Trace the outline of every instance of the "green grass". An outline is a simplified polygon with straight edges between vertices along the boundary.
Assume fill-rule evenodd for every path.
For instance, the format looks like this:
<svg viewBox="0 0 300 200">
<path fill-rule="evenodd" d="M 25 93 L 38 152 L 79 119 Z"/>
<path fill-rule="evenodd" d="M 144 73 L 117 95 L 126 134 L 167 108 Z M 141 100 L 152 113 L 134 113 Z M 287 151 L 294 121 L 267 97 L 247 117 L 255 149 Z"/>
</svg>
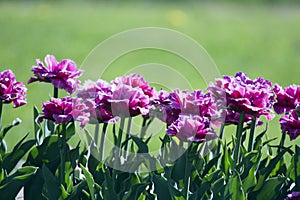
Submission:
<svg viewBox="0 0 300 200">
<path fill-rule="evenodd" d="M 170 28 L 184 33 L 198 41 L 207 51 L 215 62 L 222 74 L 234 75 L 238 71 L 246 72 L 252 79 L 261 76 L 273 82 L 277 82 L 285 86 L 294 83 L 299 84 L 300 64 L 300 7 L 287 5 L 281 6 L 218 4 L 199 4 L 195 3 L 183 4 L 166 3 L 162 4 L 140 3 L 88 3 L 84 4 L 60 3 L 55 4 L 41 3 L 10 3 L 0 2 L 0 9 L 0 70 L 11 68 L 15 73 L 18 80 L 26 82 L 31 75 L 31 66 L 35 64 L 35 58 L 42 58 L 48 53 L 56 55 L 58 59 L 70 58 L 76 61 L 79 67 L 91 50 L 98 44 L 109 37 L 119 32 L 134 28 L 152 26 Z M 52 89 L 49 85 L 42 83 L 28 84 L 28 105 L 15 110 L 11 109 L 11 105 L 5 106 L 4 111 L 4 124 L 8 123 L 16 117 L 20 117 L 24 123 L 7 136 L 9 147 L 28 131 L 32 131 L 32 106 L 37 105 L 40 109 L 40 102 L 48 100 L 52 93 Z M 173 66 L 184 74 L 192 79 L 193 87 L 198 87 L 197 81 L 193 77 L 189 64 L 173 55 L 155 50 L 144 50 L 125 55 L 112 64 L 117 70 L 108 72 L 109 77 L 120 75 L 129 68 L 146 63 L 152 62 L 165 64 L 169 66 Z M 280 136 L 278 118 L 274 119 L 270 124 L 269 136 Z M 199 86 L 203 89 L 203 80 L 199 80 Z M 152 73 L 160 73 L 158 70 Z"/>
</svg>

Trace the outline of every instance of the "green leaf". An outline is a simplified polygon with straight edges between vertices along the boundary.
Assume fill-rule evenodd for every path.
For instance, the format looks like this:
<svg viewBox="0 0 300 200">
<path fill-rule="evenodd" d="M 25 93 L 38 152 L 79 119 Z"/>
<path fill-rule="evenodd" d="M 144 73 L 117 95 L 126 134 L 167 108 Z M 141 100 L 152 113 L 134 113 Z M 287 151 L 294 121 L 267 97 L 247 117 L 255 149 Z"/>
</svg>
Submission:
<svg viewBox="0 0 300 200">
<path fill-rule="evenodd" d="M 25 165 L 32 165 L 40 167 L 42 167 L 45 163 L 47 166 L 52 172 L 56 170 L 58 165 L 59 165 L 60 159 L 59 154 L 60 156 L 58 145 L 58 136 L 56 135 L 52 135 L 50 136 L 45 138 L 41 146 L 36 146 L 31 150 L 29 154 L 26 162 Z"/>
<path fill-rule="evenodd" d="M 60 197 L 62 192 L 61 189 L 60 184 L 58 180 L 52 173 L 45 164 L 42 168 L 43 176 L 45 181 L 43 189 L 43 193 L 45 197 L 50 200 L 56 200 Z"/>
<path fill-rule="evenodd" d="M 282 158 L 286 152 L 288 150 L 282 150 L 282 151 L 278 153 L 278 155 L 274 157 L 274 158 L 270 160 L 269 164 L 265 167 L 259 167 L 258 178 L 257 184 L 253 190 L 254 191 L 258 191 L 262 187 L 266 180 L 269 176 L 272 171 L 273 171 L 277 164 Z M 259 164 L 262 164 L 263 160 L 262 162 Z"/>
<path fill-rule="evenodd" d="M 176 181 L 183 180 L 184 176 L 185 168 L 186 161 L 186 157 L 187 156 L 183 155 L 178 159 L 176 160 L 171 172 L 171 175 L 172 179 Z"/>
<path fill-rule="evenodd" d="M 231 195 L 231 199 L 234 200 L 244 200 L 246 199 L 245 194 L 242 187 L 242 183 L 240 177 L 237 172 L 236 172 L 234 176 L 230 177 L 227 185 L 226 186 L 226 193 Z"/>
<path fill-rule="evenodd" d="M 132 135 L 131 137 L 135 143 L 136 143 L 138 147 L 138 152 L 136 153 L 148 153 L 149 151 L 148 146 L 146 142 L 143 142 L 143 140 L 139 138 Z"/>
<path fill-rule="evenodd" d="M 173 197 L 170 192 L 169 187 L 168 181 L 166 179 L 159 175 L 157 175 L 154 173 L 153 172 L 152 180 L 154 184 L 154 193 L 157 194 L 157 198 L 160 199 L 165 199 L 172 200 L 173 198 Z"/>
<path fill-rule="evenodd" d="M 268 123 L 266 123 L 266 127 L 264 131 L 261 132 L 263 133 L 260 133 L 257 137 L 256 135 L 254 146 L 254 150 L 260 150 L 262 147 L 262 137 L 264 136 L 268 129 Z"/>
<path fill-rule="evenodd" d="M 204 177 L 212 168 L 213 167 L 216 165 L 221 154 L 218 155 L 209 161 L 205 167 L 205 168 L 202 174 L 202 177 Z"/>
<path fill-rule="evenodd" d="M 113 180 L 108 169 L 104 169 L 104 167 L 102 167 L 103 173 L 104 171 L 105 179 L 105 180 L 103 184 L 103 199 L 119 199 L 119 198 L 114 189 L 114 185 Z"/>
<path fill-rule="evenodd" d="M 255 173 L 257 166 L 255 165 L 253 165 L 248 173 L 248 175 L 247 175 L 245 180 L 243 182 L 243 186 L 242 184 L 243 190 L 243 191 L 247 192 L 248 190 L 249 189 L 255 186 L 257 182 L 256 178 Z"/>
<path fill-rule="evenodd" d="M 42 195 L 43 186 L 44 184 L 44 180 L 41 167 L 40 169 L 39 167 L 37 171 L 35 174 L 31 179 L 24 187 L 24 199 L 37 200 L 45 199 Z"/>
<path fill-rule="evenodd" d="M 21 189 L 21 188 L 27 184 L 34 175 L 36 173 L 37 169 L 36 167 L 27 166 L 25 167 L 19 168 L 15 173 L 10 176 L 6 178 L 1 182 L 0 189 L 0 195 L 1 199 L 10 200 L 10 199 L 13 200 Z"/>
<path fill-rule="evenodd" d="M 3 139 L 9 131 L 10 130 L 12 130 L 10 129 L 18 125 L 22 122 L 22 120 L 18 118 L 17 118 L 12 122 L 13 123 L 3 129 L 0 133 L 0 139 Z"/>
<path fill-rule="evenodd" d="M 229 152 L 229 150 L 227 146 L 226 142 L 225 142 L 223 150 L 223 155 L 221 159 L 222 166 L 221 164 L 220 167 L 222 171 L 223 171 L 226 177 L 228 177 L 230 171 L 229 171 L 232 167 L 233 160 Z"/>
<path fill-rule="evenodd" d="M 68 200 L 75 200 L 80 199 L 80 197 L 84 188 L 87 186 L 87 182 L 84 180 L 80 182 L 80 183 L 73 187 L 73 189 L 71 193 L 67 199 Z"/>
<path fill-rule="evenodd" d="M 90 193 L 92 200 L 96 199 L 95 198 L 94 189 L 94 185 L 95 183 L 92 175 L 84 166 L 80 164 L 80 168 L 81 168 L 86 179 L 87 183 Z"/>
<path fill-rule="evenodd" d="M 267 196 L 268 199 L 276 199 L 278 192 L 281 188 L 282 185 L 286 179 L 287 178 L 281 177 L 273 177 L 275 178 L 271 178 L 264 183 L 261 189 L 257 195 L 256 198 L 258 200 L 265 200 Z"/>
<path fill-rule="evenodd" d="M 214 182 L 211 186 L 211 191 L 212 189 L 214 199 L 216 199 L 218 197 L 224 197 L 225 181 L 225 180 L 223 177 Z"/>
<path fill-rule="evenodd" d="M 206 174 L 202 180 L 200 186 L 199 184 L 199 188 L 195 194 L 191 195 L 191 199 L 202 199 L 204 195 L 205 195 L 207 191 L 211 189 L 211 185 L 217 180 L 221 178 L 221 174 L 222 174 L 220 170 L 218 169 L 212 172 L 213 173 Z"/>
<path fill-rule="evenodd" d="M 68 124 L 66 131 L 66 138 L 67 142 L 74 134 L 75 136 L 75 124 L 76 123 L 72 122 Z"/>
<path fill-rule="evenodd" d="M 145 190 L 148 185 L 148 183 L 140 183 L 138 184 L 132 185 L 130 188 L 130 189 L 126 195 L 121 199 L 126 200 L 138 199 L 141 193 Z"/>
<path fill-rule="evenodd" d="M 36 142 L 39 144 L 41 144 L 42 141 L 43 131 L 39 122 L 38 121 L 39 116 L 39 112 L 36 106 L 35 105 L 33 109 L 34 119 L 34 130 Z"/>
<path fill-rule="evenodd" d="M 35 140 L 31 140 L 27 141 L 24 143 L 23 142 L 28 135 L 27 133 L 18 143 L 14 148 L 12 152 L 8 153 L 5 154 L 3 158 L 3 168 L 6 169 L 7 173 L 9 174 L 14 168 L 17 164 L 23 157 L 32 147 L 35 143 Z"/>
</svg>

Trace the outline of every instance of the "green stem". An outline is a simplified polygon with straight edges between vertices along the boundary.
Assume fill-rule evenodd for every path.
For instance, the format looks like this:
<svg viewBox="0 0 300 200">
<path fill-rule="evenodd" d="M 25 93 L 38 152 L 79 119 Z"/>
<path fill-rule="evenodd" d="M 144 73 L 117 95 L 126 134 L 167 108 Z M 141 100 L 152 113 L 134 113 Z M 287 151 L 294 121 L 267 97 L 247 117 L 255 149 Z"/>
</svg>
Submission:
<svg viewBox="0 0 300 200">
<path fill-rule="evenodd" d="M 282 148 L 283 147 L 284 147 L 285 140 L 286 136 L 287 133 L 285 132 L 286 133 L 282 133 L 280 144 L 278 149 L 277 151 L 279 154 Z"/>
<path fill-rule="evenodd" d="M 224 130 L 225 126 L 225 123 L 222 123 L 220 129 L 220 135 L 219 133 L 220 137 L 219 135 L 218 145 L 216 153 L 217 156 L 220 152 L 221 146 L 221 141 L 223 137 Z"/>
<path fill-rule="evenodd" d="M 250 132 L 248 144 L 248 152 L 252 151 L 253 149 L 254 134 L 256 125 L 256 116 L 252 116 L 252 120 L 250 130 Z"/>
<path fill-rule="evenodd" d="M 189 195 L 190 179 L 190 174 L 189 176 L 190 170 L 189 155 L 191 146 L 189 146 L 186 152 L 186 160 L 185 167 L 184 182 L 184 188 L 183 193 L 186 198 L 184 199 L 188 200 L 189 199 Z"/>
<path fill-rule="evenodd" d="M 103 123 L 102 132 L 102 134 L 100 142 L 100 161 L 102 161 L 104 157 L 104 144 L 106 132 L 108 124 L 107 123 Z"/>
<path fill-rule="evenodd" d="M 54 87 L 54 91 L 53 96 L 54 98 L 58 98 L 58 88 L 56 87 Z"/>
<path fill-rule="evenodd" d="M 295 149 L 294 160 L 294 166 L 295 182 L 295 188 L 299 188 L 300 186 L 300 179 L 299 181 L 297 170 L 298 172 L 298 160 L 299 162 L 298 157 L 299 156 L 298 153 L 299 152 L 297 148 L 297 145 L 295 145 Z"/>
<path fill-rule="evenodd" d="M 146 133 L 146 129 L 147 125 L 146 127 L 147 123 L 147 118 L 145 117 L 143 117 L 143 120 L 141 130 L 141 138 L 145 138 L 144 137 Z"/>
<path fill-rule="evenodd" d="M 60 165 L 60 181 L 61 185 L 65 186 L 65 168 L 66 152 L 66 125 L 65 123 L 61 125 L 62 129 L 59 134 L 59 142 L 58 144 L 60 152 L 60 160 L 61 158 Z"/>
<path fill-rule="evenodd" d="M 119 149 L 119 155 L 121 155 L 121 146 L 123 131 L 124 127 L 125 119 L 124 117 L 121 117 L 120 125 L 119 130 L 117 141 L 117 146 Z"/>
<path fill-rule="evenodd" d="M 243 126 L 245 114 L 246 113 L 242 112 L 240 114 L 239 120 L 236 131 L 236 146 L 234 148 L 234 159 L 236 166 L 239 162 L 240 153 L 241 143 L 243 129 Z"/>
<path fill-rule="evenodd" d="M 100 126 L 98 122 L 96 125 L 95 123 L 94 137 L 94 141 L 97 147 L 98 144 L 99 136 L 99 126 Z"/>
<path fill-rule="evenodd" d="M 125 139 L 126 142 L 124 148 L 124 152 L 125 150 L 124 154 L 128 155 L 127 151 L 128 147 L 128 144 L 130 135 L 131 127 L 132 119 L 130 116 L 128 119 L 128 122 L 126 134 L 126 141 Z"/>
</svg>

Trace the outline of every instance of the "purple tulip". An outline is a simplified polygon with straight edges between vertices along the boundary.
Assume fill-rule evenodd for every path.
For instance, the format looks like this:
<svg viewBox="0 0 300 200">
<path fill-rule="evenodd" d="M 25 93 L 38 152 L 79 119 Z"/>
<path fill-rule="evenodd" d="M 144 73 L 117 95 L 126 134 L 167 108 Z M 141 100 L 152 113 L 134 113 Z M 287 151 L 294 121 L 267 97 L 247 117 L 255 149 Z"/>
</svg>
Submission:
<svg viewBox="0 0 300 200">
<path fill-rule="evenodd" d="M 148 82 L 140 75 L 136 74 L 130 74 L 130 75 L 119 77 L 118 77 L 111 83 L 115 86 L 118 87 L 122 85 L 127 85 L 132 87 L 133 88 L 140 88 L 143 92 L 146 95 L 150 97 L 150 98 L 154 96 L 155 92 L 155 89 L 150 87 Z"/>
<path fill-rule="evenodd" d="M 15 76 L 11 70 L 6 70 L 0 73 L 0 98 L 3 102 L 4 103 L 9 103 L 13 102 L 14 104 L 14 108 L 21 106 L 27 103 L 26 98 L 26 93 L 27 89 L 24 84 L 23 82 L 16 82 Z"/>
<path fill-rule="evenodd" d="M 300 198 L 300 192 L 292 192 L 290 195 L 289 193 L 285 199 L 286 200 L 299 200 Z"/>
<path fill-rule="evenodd" d="M 115 88 L 114 87 L 113 93 L 111 99 L 108 100 L 111 104 L 112 111 L 114 115 L 114 116 L 133 117 L 139 115 L 139 114 L 146 115 L 149 113 L 149 108 L 150 104 L 149 96 L 145 95 L 142 89 L 138 87 L 134 87 L 134 88 L 128 85 L 120 85 Z"/>
<path fill-rule="evenodd" d="M 214 106 L 213 100 L 210 93 L 203 94 L 201 90 L 196 90 L 192 93 L 188 91 L 184 90 L 184 91 L 176 89 L 171 93 L 162 90 L 156 93 L 157 94 L 153 97 L 153 101 L 152 103 L 154 107 L 152 111 L 153 115 L 165 122 L 169 125 L 179 117 L 179 114 L 192 115 L 206 116 L 210 119 L 215 119 L 216 117 L 215 104 Z"/>
<path fill-rule="evenodd" d="M 83 86 L 80 86 L 77 95 L 78 98 L 82 98 L 86 106 L 87 107 L 86 112 L 88 112 L 90 117 L 89 122 L 89 123 L 94 124 L 103 123 L 114 123 L 118 120 L 117 119 L 112 113 L 111 108 L 111 104 L 108 100 L 112 98 L 112 89 L 111 85 L 107 82 L 103 80 L 100 79 L 95 82 L 94 82 L 90 80 L 86 81 Z"/>
<path fill-rule="evenodd" d="M 172 124 L 177 118 L 178 120 L 179 115 L 181 112 L 181 110 L 172 106 L 170 98 L 170 94 L 166 91 L 165 90 L 161 90 L 156 93 L 155 94 L 152 101 L 152 108 L 150 111 L 151 113 L 149 114 L 155 117 L 156 117 L 167 124 L 168 126 Z"/>
<path fill-rule="evenodd" d="M 287 113 L 291 110 L 295 108 L 298 102 L 299 104 L 300 100 L 300 86 L 298 85 L 291 85 L 283 89 L 282 87 L 277 84 L 275 84 L 274 87 L 274 91 L 276 95 L 277 99 L 277 101 L 274 105 L 274 109 L 277 114 Z"/>
<path fill-rule="evenodd" d="M 37 66 L 33 66 L 32 68 L 35 78 L 30 78 L 28 82 L 29 83 L 35 82 L 36 81 L 45 82 L 49 82 L 51 83 L 57 88 L 63 89 L 70 94 L 74 93 L 75 91 L 78 87 L 79 81 L 75 79 L 79 77 L 80 77 L 82 73 L 82 70 L 78 70 L 75 62 L 71 60 L 67 59 L 65 59 L 60 62 L 59 63 L 53 55 L 47 55 L 45 58 L 46 67 L 41 60 L 37 59 Z"/>
<path fill-rule="evenodd" d="M 297 138 L 300 134 L 300 105 L 299 105 L 287 115 L 280 117 L 280 121 L 281 129 L 284 135 L 286 133 L 290 136 L 290 140 L 293 140 Z"/>
<path fill-rule="evenodd" d="M 258 78 L 254 80 L 249 79 L 243 72 L 238 72 L 235 77 L 229 76 L 224 76 L 223 79 L 217 79 L 215 84 L 211 84 L 209 88 L 208 88 L 212 93 L 219 104 L 222 104 L 229 109 L 234 110 L 238 112 L 244 112 L 247 114 L 256 116 L 257 118 L 264 114 L 267 120 L 271 120 L 274 116 L 271 112 L 272 105 L 275 102 L 274 95 L 272 88 L 272 83 L 262 78 Z"/>
<path fill-rule="evenodd" d="M 212 110 L 213 102 L 210 93 L 204 94 L 203 94 L 201 90 L 195 90 L 195 91 L 191 93 L 185 90 L 184 91 L 177 89 L 170 94 L 170 98 L 172 106 L 173 107 L 179 109 L 180 109 L 182 114 L 190 114 L 204 116 L 211 117 L 213 114 L 213 108 Z"/>
<path fill-rule="evenodd" d="M 89 99 L 95 99 L 96 96 L 99 91 L 102 91 L 106 93 L 112 93 L 111 89 L 112 89 L 110 84 L 107 82 L 101 79 L 100 79 L 95 82 L 94 82 L 90 80 L 84 81 L 86 82 L 82 85 L 80 85 L 78 90 L 77 95 L 78 98 Z"/>
<path fill-rule="evenodd" d="M 210 121 L 207 117 L 203 117 L 195 115 L 179 115 L 179 118 L 170 125 L 167 130 L 167 134 L 178 137 L 180 140 L 188 142 L 202 142 L 211 140 L 217 138 L 217 137 L 213 130 L 210 126 Z"/>
<path fill-rule="evenodd" d="M 63 98 L 54 98 L 47 102 L 43 103 L 42 102 L 43 111 L 42 109 L 43 115 L 39 117 L 38 121 L 41 122 L 45 119 L 51 120 L 52 121 L 57 124 L 61 124 L 70 122 L 76 120 L 81 122 L 81 127 L 82 127 L 88 122 L 88 118 L 89 116 L 86 111 L 85 113 L 86 106 L 78 99 L 76 98 L 67 97 Z"/>
</svg>

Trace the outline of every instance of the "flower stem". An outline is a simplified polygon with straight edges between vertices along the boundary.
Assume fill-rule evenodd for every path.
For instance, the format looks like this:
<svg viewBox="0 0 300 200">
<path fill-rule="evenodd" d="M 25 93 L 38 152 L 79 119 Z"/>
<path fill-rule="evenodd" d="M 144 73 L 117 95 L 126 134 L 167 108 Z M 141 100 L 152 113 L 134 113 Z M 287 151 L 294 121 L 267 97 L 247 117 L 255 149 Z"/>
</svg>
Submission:
<svg viewBox="0 0 300 200">
<path fill-rule="evenodd" d="M 95 123 L 94 137 L 94 141 L 97 147 L 98 143 L 99 138 L 98 140 L 99 136 L 99 126 L 100 126 L 98 122 L 96 125 Z"/>
<path fill-rule="evenodd" d="M 254 134 L 256 125 L 256 116 L 252 116 L 252 120 L 250 130 L 250 132 L 248 144 L 248 152 L 252 151 L 253 149 Z"/>
<path fill-rule="evenodd" d="M 126 134 L 126 141 L 125 139 L 126 142 L 124 148 L 124 152 L 125 150 L 124 155 L 125 153 L 127 158 L 128 152 L 127 154 L 128 144 L 130 135 L 131 127 L 132 119 L 130 116 L 128 119 L 128 122 Z"/>
<path fill-rule="evenodd" d="M 234 158 L 235 164 L 236 166 L 239 162 L 240 153 L 241 143 L 243 128 L 243 126 L 245 114 L 246 113 L 242 112 L 240 114 L 239 120 L 236 131 L 236 146 L 234 148 Z"/>
<path fill-rule="evenodd" d="M 102 161 L 104 157 L 104 144 L 106 132 L 108 124 L 107 123 L 103 123 L 102 132 L 100 143 L 100 161 Z"/>
<path fill-rule="evenodd" d="M 66 151 L 66 125 L 65 123 L 61 125 L 62 128 L 60 132 L 59 133 L 59 142 L 58 144 L 60 152 L 60 160 L 61 158 L 60 165 L 60 181 L 61 185 L 65 186 L 65 169 Z"/>
<path fill-rule="evenodd" d="M 58 98 L 58 88 L 56 87 L 54 87 L 54 91 L 53 96 L 54 98 Z"/>
<path fill-rule="evenodd" d="M 189 199 L 189 193 L 190 181 L 190 177 L 189 172 L 190 174 L 190 168 L 189 157 L 191 146 L 189 146 L 186 152 L 186 159 L 185 168 L 184 183 L 184 190 L 183 190 L 185 198 L 187 200 Z"/>
<path fill-rule="evenodd" d="M 125 119 L 124 117 L 121 117 L 120 125 L 119 130 L 117 141 L 117 146 L 119 149 L 119 155 L 121 155 L 121 146 L 123 131 L 124 127 Z"/>
<path fill-rule="evenodd" d="M 224 131 L 225 123 L 222 123 L 220 128 L 220 132 L 219 137 L 218 145 L 216 153 L 217 156 L 220 152 L 221 144 L 221 139 L 222 141 Z"/>
<path fill-rule="evenodd" d="M 147 118 L 145 117 L 143 117 L 143 120 L 141 130 L 141 138 L 145 138 L 144 137 L 146 133 L 146 129 L 147 125 L 146 127 L 147 123 Z"/>
<path fill-rule="evenodd" d="M 298 156 L 298 148 L 297 150 L 298 146 L 296 145 L 295 146 L 294 162 L 294 166 L 295 182 L 295 188 L 299 188 L 300 185 L 300 181 L 298 177 L 299 174 L 296 172 L 298 172 L 298 168 L 297 166 L 299 161 L 298 158 L 299 154 Z"/>
</svg>

